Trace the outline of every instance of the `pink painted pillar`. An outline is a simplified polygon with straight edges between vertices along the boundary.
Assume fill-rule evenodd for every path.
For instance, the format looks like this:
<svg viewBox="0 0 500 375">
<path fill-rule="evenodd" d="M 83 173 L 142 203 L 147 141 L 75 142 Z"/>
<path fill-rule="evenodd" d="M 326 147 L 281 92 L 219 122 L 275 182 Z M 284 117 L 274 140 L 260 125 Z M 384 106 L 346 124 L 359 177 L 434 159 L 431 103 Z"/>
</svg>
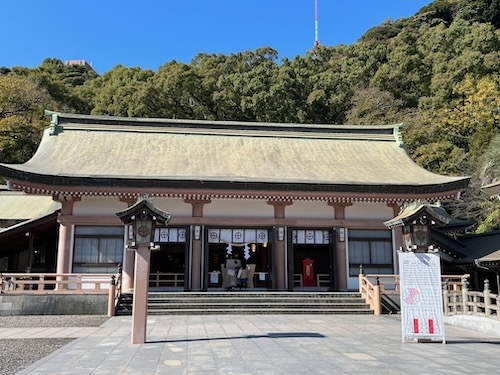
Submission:
<svg viewBox="0 0 500 375">
<path fill-rule="evenodd" d="M 136 252 L 129 250 L 125 250 L 124 259 L 122 278 L 122 288 L 123 292 L 129 292 L 133 289 L 134 281 L 134 274 L 135 258 Z"/>
<path fill-rule="evenodd" d="M 70 268 L 71 251 L 72 225 L 71 217 L 72 217 L 74 202 L 81 199 L 69 196 L 59 196 L 54 198 L 54 200 L 59 201 L 62 205 L 60 213 L 58 217 L 58 222 L 59 230 L 58 241 L 57 258 L 56 273 L 61 274 L 69 272 Z M 67 288 L 67 286 L 57 284 L 56 289 L 58 290 Z M 65 279 L 65 277 L 57 277 L 57 281 L 61 281 Z"/>
<path fill-rule="evenodd" d="M 403 247 L 402 227 L 396 227 L 392 229 L 392 232 L 394 251 L 393 255 L 394 259 L 394 273 L 399 275 L 399 264 L 397 256 L 397 253 L 400 248 Z M 387 206 L 393 208 L 393 218 L 399 214 L 402 205 L 396 204 L 392 204 L 388 203 Z"/>
<path fill-rule="evenodd" d="M 275 271 L 276 289 L 281 290 L 285 290 L 286 288 L 285 283 L 286 275 L 285 271 L 287 267 L 286 268 L 285 245 L 286 241 L 274 241 L 275 249 L 274 259 L 275 263 Z"/>
<path fill-rule="evenodd" d="M 132 329 L 131 344 L 141 344 L 145 343 L 146 336 L 147 322 L 148 300 L 150 256 L 151 250 L 146 246 L 139 246 L 136 251 L 135 262 L 134 294 L 132 312 Z"/>
<path fill-rule="evenodd" d="M 56 273 L 67 273 L 69 270 L 70 249 L 71 231 L 71 224 L 67 223 L 63 218 L 64 217 L 59 217 L 58 221 L 59 225 L 58 253 L 57 254 L 57 264 Z"/>
<path fill-rule="evenodd" d="M 202 259 L 203 261 L 202 253 L 202 249 L 204 237 L 204 234 L 202 230 L 203 226 L 196 224 L 196 219 L 193 228 L 198 225 L 200 228 L 200 236 L 198 240 L 195 239 L 194 236 L 191 238 L 192 244 L 191 281 L 190 289 L 197 290 L 201 290 L 204 286 L 202 285 L 204 278 L 202 274 Z M 195 218 L 199 218 L 203 217 L 203 210 L 205 204 L 210 204 L 212 200 L 207 200 L 185 199 L 185 203 L 192 204 L 192 217 Z"/>
<path fill-rule="evenodd" d="M 273 276 L 275 283 L 276 289 L 281 290 L 286 290 L 286 280 L 288 276 L 286 270 L 287 270 L 286 247 L 286 238 L 282 241 L 278 241 L 276 238 L 273 244 L 274 245 L 273 252 L 274 269 L 272 270 L 275 274 Z M 282 201 L 278 202 L 272 201 L 268 201 L 268 204 L 274 206 L 274 216 L 276 225 L 285 227 L 284 223 L 285 215 L 285 210 L 286 206 L 294 204 L 290 201 Z"/>
<path fill-rule="evenodd" d="M 197 240 L 192 239 L 192 266 L 191 264 L 192 270 L 192 282 L 191 289 L 198 290 L 202 289 L 201 265 L 202 259 L 201 252 L 202 254 L 202 243 L 201 239 Z"/>
<path fill-rule="evenodd" d="M 337 281 L 337 285 L 338 289 L 342 290 L 346 290 L 347 286 L 348 272 L 346 263 L 347 259 L 346 248 L 346 242 L 347 232 L 343 241 L 339 241 L 341 240 L 337 234 L 336 243 L 336 249 L 337 275 L 335 275 Z M 352 203 L 328 203 L 335 208 L 334 209 L 335 220 L 340 220 L 340 226 L 343 227 L 343 220 L 345 220 L 345 210 L 346 206 L 352 205 Z"/>
<path fill-rule="evenodd" d="M 124 250 L 124 257 L 122 275 L 122 292 L 130 292 L 133 290 L 134 282 L 134 274 L 135 258 L 136 252 L 131 250 Z M 120 202 L 126 202 L 129 208 L 137 201 L 133 198 L 120 198 Z"/>
</svg>

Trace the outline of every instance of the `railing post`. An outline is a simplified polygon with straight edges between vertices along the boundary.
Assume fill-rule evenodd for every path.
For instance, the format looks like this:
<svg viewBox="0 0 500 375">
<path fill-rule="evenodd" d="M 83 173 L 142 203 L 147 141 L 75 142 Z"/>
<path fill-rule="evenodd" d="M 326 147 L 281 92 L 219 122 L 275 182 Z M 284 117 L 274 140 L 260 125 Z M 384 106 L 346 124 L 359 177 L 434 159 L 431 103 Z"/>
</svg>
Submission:
<svg viewBox="0 0 500 375">
<path fill-rule="evenodd" d="M 363 282 L 364 274 L 363 265 L 360 265 L 359 268 L 359 274 L 358 278 L 359 282 L 359 294 L 360 292 L 363 296 Z"/>
<path fill-rule="evenodd" d="M 447 284 L 446 282 L 443 282 L 442 285 L 443 301 L 443 305 L 444 315 L 450 315 L 449 312 L 449 302 L 448 293 L 449 295 Z"/>
<path fill-rule="evenodd" d="M 486 317 L 489 317 L 491 314 L 491 303 L 490 294 L 491 292 L 490 287 L 490 283 L 488 279 L 485 279 L 484 282 L 483 294 L 484 302 L 484 312 Z"/>
<path fill-rule="evenodd" d="M 107 316 L 110 317 L 115 315 L 115 301 L 116 287 L 115 276 L 113 275 L 112 274 L 109 287 L 108 300 L 108 312 Z"/>
<path fill-rule="evenodd" d="M 462 279 L 462 312 L 463 314 L 467 314 L 469 313 L 468 304 L 468 287 L 469 287 L 467 278 L 464 276 Z"/>
<path fill-rule="evenodd" d="M 378 279 L 378 276 L 377 279 L 377 286 L 376 284 L 373 288 L 373 298 L 374 314 L 377 316 L 381 315 L 381 309 L 382 311 L 381 304 L 381 298 L 380 287 Z"/>
</svg>

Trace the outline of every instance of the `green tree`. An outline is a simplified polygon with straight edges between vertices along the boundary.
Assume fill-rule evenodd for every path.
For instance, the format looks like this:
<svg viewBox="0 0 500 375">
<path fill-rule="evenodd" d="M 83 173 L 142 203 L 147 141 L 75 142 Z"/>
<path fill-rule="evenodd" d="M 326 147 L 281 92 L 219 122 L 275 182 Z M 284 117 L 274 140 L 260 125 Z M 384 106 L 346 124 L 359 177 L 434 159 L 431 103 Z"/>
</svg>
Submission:
<svg viewBox="0 0 500 375">
<path fill-rule="evenodd" d="M 496 29 L 500 28 L 500 0 L 460 0 L 460 10 L 458 16 L 466 20 L 482 23 L 491 23 Z"/>
<path fill-rule="evenodd" d="M 352 106 L 347 114 L 346 119 L 348 124 L 363 125 L 376 125 L 393 124 L 401 122 L 403 118 L 402 100 L 395 99 L 391 92 L 383 91 L 376 87 L 358 90 L 351 99 Z"/>
<path fill-rule="evenodd" d="M 137 67 L 131 68 L 127 68 L 121 65 L 117 65 L 109 71 L 103 74 L 102 76 L 87 82 L 81 87 L 76 89 L 77 93 L 91 110 L 91 114 L 102 115 L 147 117 L 155 114 L 154 107 L 151 96 L 151 89 L 149 81 L 154 74 L 152 70 L 143 70 Z"/>
<path fill-rule="evenodd" d="M 43 129 L 47 123 L 46 119 L 43 117 L 44 109 L 51 106 L 53 102 L 46 90 L 41 87 L 28 78 L 11 75 L 2 75 L 0 78 L 0 160 L 4 163 L 21 163 L 27 161 L 34 153 L 40 141 Z"/>
<path fill-rule="evenodd" d="M 172 61 L 160 67 L 157 73 L 151 78 L 150 82 L 154 95 L 151 108 L 154 108 L 154 115 L 158 117 L 168 118 L 193 119 L 200 119 L 204 118 L 203 102 L 200 90 L 199 80 L 193 68 L 189 65 Z"/>
<path fill-rule="evenodd" d="M 478 178 L 482 186 L 500 180 L 500 134 L 497 134 L 491 141 L 488 147 L 481 158 L 481 165 Z M 483 193 L 482 201 L 483 217 L 476 231 L 478 233 L 483 233 L 495 230 L 500 230 L 500 200 L 496 197 L 484 197 Z"/>
</svg>

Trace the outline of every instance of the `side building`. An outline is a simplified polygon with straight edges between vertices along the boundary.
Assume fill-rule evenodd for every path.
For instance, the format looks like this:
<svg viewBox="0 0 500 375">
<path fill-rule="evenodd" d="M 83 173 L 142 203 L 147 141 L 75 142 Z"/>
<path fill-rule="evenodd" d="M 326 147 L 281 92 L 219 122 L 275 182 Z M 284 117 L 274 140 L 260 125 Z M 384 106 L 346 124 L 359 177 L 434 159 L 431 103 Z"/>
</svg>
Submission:
<svg viewBox="0 0 500 375">
<path fill-rule="evenodd" d="M 8 182 L 9 189 L 37 195 L 51 196 L 62 205 L 58 216 L 57 273 L 115 272 L 120 263 L 123 267 L 123 287 L 130 290 L 133 284 L 134 252 L 124 250 L 124 229 L 116 214 L 134 203 L 139 195 L 148 194 L 156 206 L 172 215 L 170 226 L 157 229 L 155 240 L 160 250 L 152 253 L 150 273 L 153 286 L 192 290 L 210 290 L 224 287 L 227 280 L 227 261 L 246 262 L 251 268 L 248 287 L 272 290 L 344 290 L 357 289 L 359 266 L 363 266 L 366 273 L 397 273 L 396 251 L 401 245 L 400 235 L 386 229 L 383 223 L 397 215 L 402 205 L 419 199 L 435 202 L 457 198 L 461 189 L 468 184 L 468 178 L 436 175 L 416 165 L 405 152 L 400 133 L 401 125 L 366 126 L 254 123 L 91 116 L 50 112 L 51 122 L 35 155 L 27 163 L 15 165 L 0 164 L 0 173 Z"/>
</svg>

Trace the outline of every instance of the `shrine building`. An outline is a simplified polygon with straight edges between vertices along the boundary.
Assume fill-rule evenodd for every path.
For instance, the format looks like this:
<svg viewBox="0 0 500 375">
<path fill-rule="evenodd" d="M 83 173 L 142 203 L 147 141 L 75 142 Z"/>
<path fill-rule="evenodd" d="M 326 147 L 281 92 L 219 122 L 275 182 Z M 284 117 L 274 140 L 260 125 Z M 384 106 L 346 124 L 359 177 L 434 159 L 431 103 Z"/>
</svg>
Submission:
<svg viewBox="0 0 500 375">
<path fill-rule="evenodd" d="M 134 252 L 126 250 L 124 227 L 116 213 L 134 204 L 139 196 L 147 194 L 155 206 L 171 214 L 169 226 L 156 229 L 155 240 L 158 249 L 151 254 L 150 286 L 174 290 L 215 290 L 223 288 L 227 276 L 226 261 L 232 259 L 252 265 L 249 288 L 271 290 L 352 290 L 358 288 L 359 266 L 363 265 L 365 273 L 397 274 L 396 252 L 402 245 L 400 235 L 384 227 L 384 222 L 396 216 L 402 205 L 421 199 L 431 203 L 458 198 L 461 190 L 468 185 L 469 178 L 444 176 L 431 173 L 415 164 L 405 151 L 400 132 L 402 125 L 366 126 L 240 122 L 111 117 L 47 112 L 51 121 L 34 156 L 24 164 L 0 164 L 0 174 L 7 181 L 9 190 L 50 197 L 61 206 L 57 219 L 58 233 L 54 248 L 46 246 L 44 259 L 54 262 L 53 268 L 58 273 L 115 273 L 121 264 L 124 290 L 133 287 Z M 14 256 L 5 261 L 9 270 L 19 270 Z"/>
</svg>

